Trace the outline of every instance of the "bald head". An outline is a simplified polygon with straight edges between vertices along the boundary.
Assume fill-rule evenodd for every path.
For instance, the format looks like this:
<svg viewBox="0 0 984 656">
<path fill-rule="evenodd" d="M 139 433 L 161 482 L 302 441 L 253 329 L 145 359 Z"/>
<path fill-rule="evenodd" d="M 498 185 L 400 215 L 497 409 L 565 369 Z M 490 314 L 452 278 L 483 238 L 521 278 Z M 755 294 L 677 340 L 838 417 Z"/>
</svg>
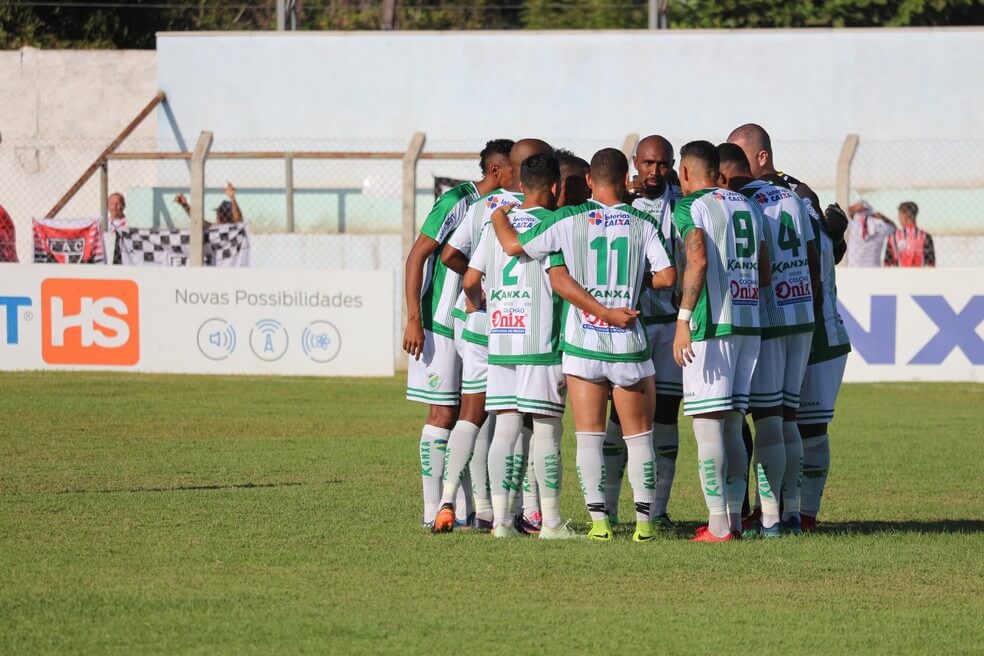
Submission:
<svg viewBox="0 0 984 656">
<path fill-rule="evenodd" d="M 744 152 L 750 164 L 752 175 L 756 178 L 775 171 L 772 160 L 773 154 L 770 135 L 759 124 L 747 123 L 734 129 L 729 136 L 727 141 L 740 147 Z"/>
<path fill-rule="evenodd" d="M 519 191 L 519 174 L 524 160 L 533 155 L 543 154 L 544 155 L 553 155 L 553 148 L 547 143 L 539 139 L 529 138 L 517 140 L 510 151 L 509 159 L 513 174 L 509 184 L 503 184 L 503 186 L 511 191 Z"/>
<path fill-rule="evenodd" d="M 651 198 L 661 195 L 665 188 L 666 182 L 671 173 L 674 162 L 673 148 L 671 143 L 661 135 L 650 135 L 641 140 L 638 145 L 633 160 L 633 164 L 638 173 L 637 184 L 641 183 L 643 195 Z"/>
</svg>

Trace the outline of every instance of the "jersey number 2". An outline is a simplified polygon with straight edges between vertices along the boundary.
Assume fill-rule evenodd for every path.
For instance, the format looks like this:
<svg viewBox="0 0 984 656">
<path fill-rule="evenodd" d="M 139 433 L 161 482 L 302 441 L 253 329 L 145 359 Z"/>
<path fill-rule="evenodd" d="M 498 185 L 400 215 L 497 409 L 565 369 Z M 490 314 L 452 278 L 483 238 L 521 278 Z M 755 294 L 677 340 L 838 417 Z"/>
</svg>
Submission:
<svg viewBox="0 0 984 656">
<path fill-rule="evenodd" d="M 608 255 L 609 247 L 607 237 L 599 236 L 590 242 L 590 248 L 596 252 L 597 256 L 596 279 L 598 284 L 603 286 L 608 284 Z M 622 236 L 611 241 L 610 249 L 616 253 L 617 263 L 616 285 L 628 285 L 628 237 Z"/>
</svg>

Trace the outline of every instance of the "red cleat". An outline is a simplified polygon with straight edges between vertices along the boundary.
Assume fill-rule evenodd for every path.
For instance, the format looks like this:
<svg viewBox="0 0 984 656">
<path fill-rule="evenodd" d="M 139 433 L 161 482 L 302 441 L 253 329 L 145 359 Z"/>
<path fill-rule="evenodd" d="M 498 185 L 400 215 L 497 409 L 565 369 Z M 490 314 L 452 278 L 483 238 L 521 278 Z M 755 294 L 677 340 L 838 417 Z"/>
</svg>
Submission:
<svg viewBox="0 0 984 656">
<path fill-rule="evenodd" d="M 435 519 L 432 529 L 432 533 L 449 533 L 453 531 L 455 523 L 455 512 L 453 506 L 449 504 L 445 504 L 439 511 Z"/>
<path fill-rule="evenodd" d="M 695 542 L 706 542 L 715 543 L 732 541 L 741 539 L 741 534 L 736 531 L 732 531 L 726 537 L 720 537 L 714 536 L 705 526 L 703 531 L 699 529 L 692 541 Z"/>
<path fill-rule="evenodd" d="M 801 528 L 802 532 L 807 533 L 811 533 L 817 530 L 817 520 L 815 516 L 808 516 L 810 515 L 801 514 L 800 518 L 801 520 Z"/>
</svg>

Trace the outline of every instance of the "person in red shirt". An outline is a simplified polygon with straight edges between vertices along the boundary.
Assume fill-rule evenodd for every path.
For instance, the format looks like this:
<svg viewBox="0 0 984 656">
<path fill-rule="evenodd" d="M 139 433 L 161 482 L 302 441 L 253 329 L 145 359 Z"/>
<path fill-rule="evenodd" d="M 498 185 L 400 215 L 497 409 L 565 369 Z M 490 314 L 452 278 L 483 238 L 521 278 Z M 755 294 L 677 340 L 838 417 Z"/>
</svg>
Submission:
<svg viewBox="0 0 984 656">
<path fill-rule="evenodd" d="M 918 205 L 910 200 L 900 204 L 898 210 L 899 228 L 888 236 L 884 261 L 884 267 L 935 267 L 935 251 L 931 235 L 916 226 L 916 219 L 918 212 Z"/>
<path fill-rule="evenodd" d="M 2 206 L 0 206 L 0 262 L 17 262 L 15 227 L 11 218 Z"/>
</svg>

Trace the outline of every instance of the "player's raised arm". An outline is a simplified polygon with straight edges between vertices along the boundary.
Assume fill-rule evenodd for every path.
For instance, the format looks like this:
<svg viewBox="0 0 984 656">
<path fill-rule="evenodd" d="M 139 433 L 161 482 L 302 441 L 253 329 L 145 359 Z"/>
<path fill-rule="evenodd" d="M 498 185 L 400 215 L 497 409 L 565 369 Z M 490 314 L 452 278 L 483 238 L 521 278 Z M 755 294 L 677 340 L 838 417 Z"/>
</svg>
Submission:
<svg viewBox="0 0 984 656">
<path fill-rule="evenodd" d="M 517 232 L 510 222 L 508 216 L 508 211 L 515 205 L 503 205 L 496 209 L 492 216 L 492 225 L 502 248 L 510 256 L 516 256 L 525 254 L 522 246 L 519 241 L 519 237 Z"/>
<path fill-rule="evenodd" d="M 570 276 L 566 266 L 552 266 L 549 271 L 551 286 L 558 295 L 585 313 L 599 318 L 611 325 L 620 328 L 626 328 L 632 325 L 639 313 L 635 310 L 627 307 L 619 308 L 608 308 L 600 303 Z"/>
</svg>

